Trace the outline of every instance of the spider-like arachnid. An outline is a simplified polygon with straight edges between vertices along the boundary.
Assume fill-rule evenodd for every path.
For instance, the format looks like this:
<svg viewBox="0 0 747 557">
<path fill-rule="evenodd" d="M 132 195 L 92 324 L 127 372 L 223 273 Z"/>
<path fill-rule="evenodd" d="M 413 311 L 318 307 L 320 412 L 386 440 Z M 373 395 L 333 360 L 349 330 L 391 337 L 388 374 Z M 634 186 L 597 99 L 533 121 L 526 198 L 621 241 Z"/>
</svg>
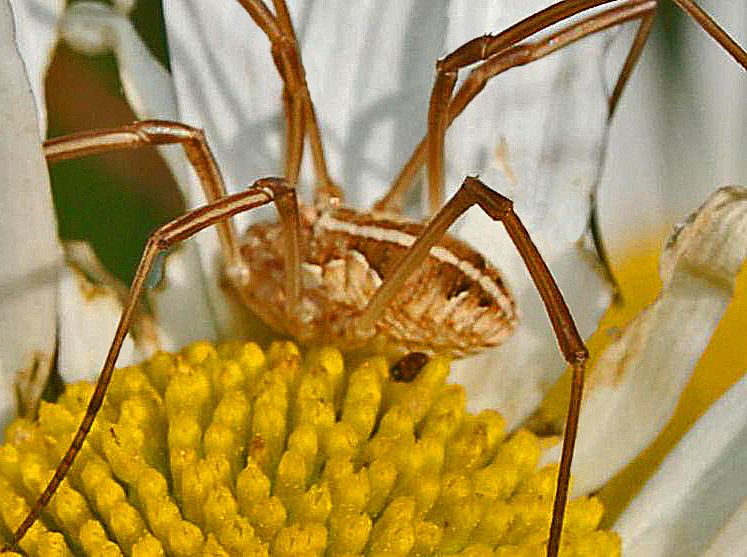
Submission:
<svg viewBox="0 0 747 557">
<path fill-rule="evenodd" d="M 630 21 L 640 21 L 637 34 L 609 101 L 609 115 L 613 112 L 650 32 L 656 0 L 629 0 L 580 20 L 570 18 L 609 2 L 602 0 L 571 0 L 557 4 L 522 21 L 498 35 L 475 38 L 439 61 L 431 98 L 427 134 L 390 189 L 369 214 L 342 208 L 343 194 L 330 177 L 325 160 L 322 138 L 306 83 L 295 34 L 284 0 L 274 0 L 274 13 L 260 0 L 239 0 L 271 42 L 273 58 L 284 85 L 286 144 L 283 178 L 264 178 L 242 193 L 229 196 L 205 138 L 199 130 L 175 122 L 148 121 L 117 129 L 92 132 L 50 140 L 44 147 L 49 161 L 150 144 L 181 143 L 200 179 L 209 204 L 189 212 L 155 231 L 148 241 L 130 290 L 130 295 L 86 415 L 70 447 L 42 495 L 15 534 L 11 546 L 16 544 L 47 504 L 74 461 L 102 403 L 120 349 L 145 284 L 159 253 L 210 225 L 218 225 L 227 279 L 238 297 L 273 328 L 302 341 L 360 346 L 380 337 L 407 350 L 428 352 L 447 351 L 459 356 L 497 345 L 512 332 L 515 321 L 514 301 L 496 269 L 470 247 L 445 234 L 448 228 L 469 206 L 478 205 L 494 220 L 500 220 L 523 258 L 545 304 L 563 356 L 575 371 L 547 553 L 557 555 L 583 384 L 584 367 L 588 354 L 560 291 L 508 199 L 491 190 L 477 178 L 466 178 L 458 192 L 441 209 L 444 186 L 444 138 L 447 128 L 491 78 L 511 68 L 538 60 L 584 37 Z M 429 201 L 434 216 L 426 226 L 395 215 L 417 169 L 427 164 Z M 295 192 L 306 138 L 311 148 L 316 178 L 315 205 L 299 205 Z M 229 217 L 272 202 L 280 215 L 279 223 L 252 226 L 240 240 Z M 676 1 L 746 68 L 747 55 L 689 0 Z M 457 71 L 474 64 L 478 67 L 457 87 Z M 531 37 L 557 24 L 558 29 L 538 40 Z"/>
</svg>

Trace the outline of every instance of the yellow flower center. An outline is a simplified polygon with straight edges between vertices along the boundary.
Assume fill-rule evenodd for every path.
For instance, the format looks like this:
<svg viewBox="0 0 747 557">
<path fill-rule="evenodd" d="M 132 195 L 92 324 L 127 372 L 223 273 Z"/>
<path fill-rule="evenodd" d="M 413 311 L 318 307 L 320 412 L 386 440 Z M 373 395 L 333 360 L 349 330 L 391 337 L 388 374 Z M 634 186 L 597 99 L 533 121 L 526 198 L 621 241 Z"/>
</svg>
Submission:
<svg viewBox="0 0 747 557">
<path fill-rule="evenodd" d="M 295 344 L 275 342 L 265 354 L 256 344 L 233 342 L 216 346 L 200 341 L 177 354 L 159 353 L 140 365 L 117 370 L 86 445 L 46 511 L 19 545 L 29 555 L 227 556 L 234 555 L 313 556 L 382 555 L 544 555 L 555 487 L 556 467 L 537 469 L 541 440 L 523 429 L 506 438 L 503 418 L 493 410 L 467 415 L 463 387 L 445 384 L 450 369 L 445 358 L 432 358 L 410 383 L 393 381 L 385 356 L 345 359 L 333 348 L 312 349 L 302 357 Z M 43 488 L 77 428 L 93 389 L 89 383 L 70 385 L 57 404 L 42 404 L 38 423 L 17 419 L 6 431 L 7 443 L 0 448 L 0 509 L 5 537 L 24 518 L 29 504 Z M 604 509 L 596 498 L 578 498 L 568 503 L 562 549 L 564 555 L 619 555 L 621 543 L 614 533 L 596 530 Z"/>
</svg>

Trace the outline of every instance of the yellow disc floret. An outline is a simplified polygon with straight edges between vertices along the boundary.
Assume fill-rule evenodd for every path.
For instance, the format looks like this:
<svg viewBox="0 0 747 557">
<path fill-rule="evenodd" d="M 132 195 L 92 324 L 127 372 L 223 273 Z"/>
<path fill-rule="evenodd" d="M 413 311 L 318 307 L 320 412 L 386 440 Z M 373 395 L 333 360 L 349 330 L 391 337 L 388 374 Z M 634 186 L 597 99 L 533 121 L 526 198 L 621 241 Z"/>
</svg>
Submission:
<svg viewBox="0 0 747 557">
<path fill-rule="evenodd" d="M 26 555 L 127 555 L 132 557 L 254 555 L 293 556 L 544 555 L 551 516 L 556 468 L 538 468 L 540 440 L 524 429 L 507 436 L 501 416 L 492 410 L 468 415 L 462 387 L 446 384 L 449 368 L 447 358 L 433 357 L 410 383 L 393 381 L 389 376 L 390 362 L 382 355 L 347 363 L 338 350 L 326 346 L 303 354 L 292 342 L 273 343 L 265 353 L 254 343 L 231 342 L 216 346 L 198 341 L 177 354 L 159 353 L 140 365 L 117 370 L 100 413 L 80 455 L 41 518 L 19 544 Z M 83 416 L 93 386 L 83 383 L 69 386 L 57 404 L 42 403 L 38 422 L 17 419 L 5 430 L 6 444 L 0 447 L 0 531 L 6 538 L 22 519 L 53 472 Z M 596 530 L 604 510 L 595 498 L 578 498 L 568 504 L 561 553 L 565 555 L 620 555 L 620 542 L 615 534 Z"/>
</svg>

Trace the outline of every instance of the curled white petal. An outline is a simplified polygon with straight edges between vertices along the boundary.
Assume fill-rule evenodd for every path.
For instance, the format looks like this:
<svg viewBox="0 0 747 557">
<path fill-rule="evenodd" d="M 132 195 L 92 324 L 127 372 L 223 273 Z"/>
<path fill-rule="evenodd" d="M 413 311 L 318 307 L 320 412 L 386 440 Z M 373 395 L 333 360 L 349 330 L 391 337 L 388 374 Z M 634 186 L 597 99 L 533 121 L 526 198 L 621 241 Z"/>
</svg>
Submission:
<svg viewBox="0 0 747 557">
<path fill-rule="evenodd" d="M 30 86 L 14 40 L 12 15 L 8 0 L 0 0 L 0 93 L 3 100 L 0 104 L 0 178 L 0 206 L 2 210 L 0 221 L 0 364 L 5 385 L 18 372 L 33 370 L 38 379 L 46 377 L 52 364 L 56 335 L 56 281 L 62 262 L 46 166 L 40 147 L 41 142 L 36 109 Z M 6 421 L 15 411 L 12 390 L 3 390 L 0 402 L 0 421 Z"/>
<path fill-rule="evenodd" d="M 625 328 L 619 339 L 602 354 L 595 368 L 582 409 L 573 470 L 575 493 L 586 493 L 599 487 L 649 444 L 669 420 L 683 388 L 732 296 L 736 277 L 747 256 L 747 189 L 732 187 L 718 190 L 671 237 L 661 260 L 661 271 L 664 287 L 658 299 Z M 558 446 L 546 456 L 546 461 L 554 461 L 560 452 Z"/>
<path fill-rule="evenodd" d="M 725 552 L 716 551 L 727 540 L 737 542 L 746 539 L 745 502 L 747 495 L 747 407 L 747 376 L 733 387 L 701 418 L 663 462 L 660 468 L 616 523 L 614 528 L 622 537 L 624 554 L 647 557 L 696 556 L 711 546 L 710 555 L 744 555 L 744 544 L 735 545 Z"/>
</svg>

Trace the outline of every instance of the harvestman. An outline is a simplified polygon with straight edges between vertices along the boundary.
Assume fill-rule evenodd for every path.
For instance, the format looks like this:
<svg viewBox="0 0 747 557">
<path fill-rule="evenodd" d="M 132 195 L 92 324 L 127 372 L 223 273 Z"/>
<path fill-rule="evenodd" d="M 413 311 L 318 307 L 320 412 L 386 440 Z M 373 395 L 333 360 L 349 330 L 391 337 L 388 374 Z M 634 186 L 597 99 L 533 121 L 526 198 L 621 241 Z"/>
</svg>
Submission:
<svg viewBox="0 0 747 557">
<path fill-rule="evenodd" d="M 609 101 L 610 118 L 652 28 L 657 0 L 628 0 L 570 24 L 568 18 L 616 0 L 565 0 L 527 18 L 502 33 L 473 39 L 438 61 L 429 109 L 427 133 L 384 197 L 375 205 L 371 215 L 341 208 L 342 192 L 329 177 L 318 125 L 285 0 L 273 0 L 274 15 L 262 0 L 238 0 L 270 40 L 273 59 L 282 80 L 286 135 L 284 178 L 260 178 L 248 190 L 229 196 L 202 131 L 175 122 L 145 121 L 114 129 L 89 132 L 49 140 L 43 147 L 50 162 L 110 151 L 152 145 L 180 143 L 199 178 L 208 203 L 177 218 L 153 232 L 147 241 L 111 346 L 86 413 L 71 444 L 50 481 L 3 551 L 15 547 L 48 503 L 77 456 L 103 402 L 114 366 L 140 297 L 158 254 L 209 226 L 217 224 L 227 276 L 238 296 L 273 328 L 304 341 L 362 344 L 381 334 L 403 347 L 466 353 L 497 345 L 514 327 L 514 303 L 497 270 L 466 245 L 445 234 L 453 222 L 472 205 L 478 205 L 495 220 L 501 221 L 524 261 L 544 303 L 562 353 L 574 372 L 547 551 L 550 557 L 558 553 L 588 352 L 554 279 L 507 198 L 491 190 L 477 178 L 467 177 L 455 195 L 441 208 L 444 184 L 444 136 L 447 128 L 491 78 L 507 70 L 544 57 L 584 37 L 630 21 L 639 21 L 638 30 Z M 433 216 L 427 226 L 396 217 L 403 195 L 424 163 L 427 167 L 430 208 Z M 325 256 L 358 268 L 361 291 L 354 296 L 304 276 Z M 674 0 L 746 69 L 747 54 L 691 0 Z M 314 207 L 299 206 L 294 187 L 299 175 L 304 143 L 308 135 L 317 183 Z M 239 241 L 230 216 L 273 202 L 280 216 L 280 224 L 251 226 L 244 241 Z M 402 292 L 425 278 L 429 292 L 436 292 L 425 315 L 417 313 L 420 292 Z M 531 42 L 521 42 L 558 23 L 564 26 L 550 35 Z M 454 93 L 459 69 L 479 63 Z M 344 237 L 342 254 L 329 246 Z M 283 268 L 282 279 L 274 278 L 271 268 Z M 395 257 L 381 257 L 392 250 Z"/>
</svg>

